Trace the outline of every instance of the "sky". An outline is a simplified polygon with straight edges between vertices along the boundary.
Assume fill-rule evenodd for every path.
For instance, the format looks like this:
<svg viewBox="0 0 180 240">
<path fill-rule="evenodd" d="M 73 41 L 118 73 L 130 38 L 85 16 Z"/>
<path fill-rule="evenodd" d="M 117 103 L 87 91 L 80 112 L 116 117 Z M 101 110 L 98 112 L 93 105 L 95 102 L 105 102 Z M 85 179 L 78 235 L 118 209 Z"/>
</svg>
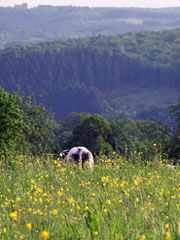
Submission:
<svg viewBox="0 0 180 240">
<path fill-rule="evenodd" d="M 75 6 L 79 6 L 100 7 L 133 7 L 154 8 L 175 7 L 180 7 L 180 0 L 0 0 L 0 6 L 3 7 L 11 6 L 12 7 L 16 4 L 18 4 L 27 3 L 29 8 L 34 7 L 35 7 L 39 5 L 44 5 L 63 6 L 70 5 Z"/>
</svg>

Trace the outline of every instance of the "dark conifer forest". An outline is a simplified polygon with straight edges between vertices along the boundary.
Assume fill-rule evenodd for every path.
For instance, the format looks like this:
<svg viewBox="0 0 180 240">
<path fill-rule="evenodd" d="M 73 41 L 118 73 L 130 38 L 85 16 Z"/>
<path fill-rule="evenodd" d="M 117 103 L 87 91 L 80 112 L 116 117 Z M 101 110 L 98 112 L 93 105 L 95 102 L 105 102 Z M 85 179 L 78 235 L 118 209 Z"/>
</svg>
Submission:
<svg viewBox="0 0 180 240">
<path fill-rule="evenodd" d="M 120 112 L 125 111 L 129 116 L 145 118 L 151 116 L 161 119 L 159 115 L 165 111 L 166 107 L 177 100 L 180 87 L 180 29 L 155 32 L 151 31 L 146 32 L 130 33 L 103 36 L 102 35 L 86 38 L 79 38 L 73 39 L 21 45 L 0 50 L 0 84 L 5 90 L 12 91 L 18 90 L 21 95 L 27 96 L 32 93 L 38 101 L 42 103 L 56 113 L 56 119 L 62 119 L 72 112 L 85 112 L 105 114 L 112 110 Z"/>
</svg>

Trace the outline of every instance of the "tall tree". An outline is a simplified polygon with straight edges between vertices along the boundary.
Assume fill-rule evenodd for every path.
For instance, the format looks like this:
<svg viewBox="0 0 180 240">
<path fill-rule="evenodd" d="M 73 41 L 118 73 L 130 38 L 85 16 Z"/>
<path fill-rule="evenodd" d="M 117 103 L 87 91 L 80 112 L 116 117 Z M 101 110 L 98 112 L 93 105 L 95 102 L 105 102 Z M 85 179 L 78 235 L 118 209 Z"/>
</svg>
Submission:
<svg viewBox="0 0 180 240">
<path fill-rule="evenodd" d="M 109 142 L 109 138 L 111 135 L 111 128 L 109 122 L 106 120 L 101 116 L 97 114 L 93 114 L 95 115 L 89 115 L 78 125 L 73 129 L 72 134 L 67 140 L 64 145 L 65 148 L 71 148 L 71 147 L 80 145 L 84 146 L 88 148 L 94 153 L 99 154 L 97 153 L 103 152 L 108 153 L 112 151 L 112 147 L 110 143 Z"/>
<path fill-rule="evenodd" d="M 23 111 L 20 107 L 21 102 L 22 104 L 22 99 L 18 94 L 14 92 L 13 93 L 5 92 L 0 86 L 0 156 L 7 156 L 9 152 L 10 153 L 17 151 L 19 146 L 22 142 L 23 137 L 22 136 L 23 116 Z"/>
<path fill-rule="evenodd" d="M 22 129 L 25 140 L 24 143 L 24 150 L 28 150 L 30 154 L 36 155 L 40 155 L 44 153 L 47 153 L 51 152 L 51 149 L 54 143 L 55 136 L 54 134 L 55 126 L 55 122 L 53 114 L 43 106 L 39 104 L 38 104 L 33 100 L 31 96 L 24 99 L 24 100 L 21 106 L 21 107 L 23 111 L 23 125 Z"/>
</svg>

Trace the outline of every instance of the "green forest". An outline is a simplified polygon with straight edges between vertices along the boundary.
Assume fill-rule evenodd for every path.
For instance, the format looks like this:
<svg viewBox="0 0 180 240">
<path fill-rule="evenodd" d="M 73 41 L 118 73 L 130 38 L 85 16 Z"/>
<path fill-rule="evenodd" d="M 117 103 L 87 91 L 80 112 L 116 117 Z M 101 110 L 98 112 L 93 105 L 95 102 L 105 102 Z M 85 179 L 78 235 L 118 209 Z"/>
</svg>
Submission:
<svg viewBox="0 0 180 240">
<path fill-rule="evenodd" d="M 36 103 L 32 96 L 24 97 L 19 96 L 19 94 L 15 92 L 10 93 L 0 88 L 0 158 L 11 161 L 14 156 L 23 155 L 27 157 L 40 157 L 46 159 L 49 154 L 53 154 L 53 156 L 58 157 L 60 152 L 64 149 L 71 148 L 78 145 L 88 147 L 95 155 L 104 154 L 108 155 L 114 152 L 126 157 L 139 156 L 139 153 L 142 161 L 151 161 L 156 153 L 156 151 L 167 159 L 171 159 L 172 163 L 177 163 L 180 152 L 180 143 L 179 139 L 180 133 L 180 98 L 176 104 L 168 106 L 168 114 L 171 119 L 171 125 L 164 125 L 156 123 L 151 120 L 134 120 L 130 118 L 124 118 L 122 114 L 118 116 L 112 113 L 107 119 L 98 114 L 82 113 L 71 113 L 64 120 L 56 121 L 53 114 L 41 104 Z"/>
<path fill-rule="evenodd" d="M 143 32 L 122 34 L 105 36 L 99 35 L 95 37 L 53 41 L 36 44 L 28 44 L 16 46 L 0 50 L 0 85 L 7 91 L 14 91 L 17 89 L 20 96 L 26 96 L 33 94 L 37 102 L 42 103 L 46 108 L 50 108 L 54 112 L 57 120 L 61 120 L 68 116 L 71 112 L 83 112 L 98 113 L 104 116 L 109 114 L 109 112 L 115 111 L 119 114 L 123 112 L 130 117 L 143 119 L 154 118 L 159 121 L 165 118 L 164 113 L 169 105 L 177 102 L 180 85 L 179 65 L 180 61 L 180 29 L 171 30 L 156 32 Z"/>
<path fill-rule="evenodd" d="M 95 8 L 83 7 L 63 6 L 65 7 L 40 6 L 33 8 L 28 8 L 27 4 L 23 4 L 21 5 L 15 5 L 15 7 L 0 8 L 0 48 L 11 46 L 24 43 L 30 43 L 41 42 L 49 40 L 49 41 L 79 37 L 88 37 L 101 34 L 103 35 L 130 32 L 149 31 L 153 30 L 155 31 L 179 28 L 180 20 L 180 8 L 147 9 L 139 8 Z"/>
</svg>

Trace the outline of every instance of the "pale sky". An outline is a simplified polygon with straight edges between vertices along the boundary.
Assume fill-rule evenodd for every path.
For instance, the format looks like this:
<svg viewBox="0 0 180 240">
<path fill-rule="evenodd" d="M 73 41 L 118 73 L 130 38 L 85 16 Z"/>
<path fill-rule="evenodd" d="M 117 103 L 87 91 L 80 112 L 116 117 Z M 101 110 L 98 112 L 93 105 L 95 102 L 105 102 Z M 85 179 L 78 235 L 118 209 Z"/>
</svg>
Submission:
<svg viewBox="0 0 180 240">
<path fill-rule="evenodd" d="M 78 6 L 101 7 L 133 7 L 154 8 L 175 7 L 180 7 L 180 0 L 0 0 L 0 6 L 6 7 L 9 6 L 13 7 L 16 4 L 28 3 L 29 8 L 30 7 L 35 7 L 39 5 L 44 5 L 63 6 L 67 5 Z"/>
</svg>

